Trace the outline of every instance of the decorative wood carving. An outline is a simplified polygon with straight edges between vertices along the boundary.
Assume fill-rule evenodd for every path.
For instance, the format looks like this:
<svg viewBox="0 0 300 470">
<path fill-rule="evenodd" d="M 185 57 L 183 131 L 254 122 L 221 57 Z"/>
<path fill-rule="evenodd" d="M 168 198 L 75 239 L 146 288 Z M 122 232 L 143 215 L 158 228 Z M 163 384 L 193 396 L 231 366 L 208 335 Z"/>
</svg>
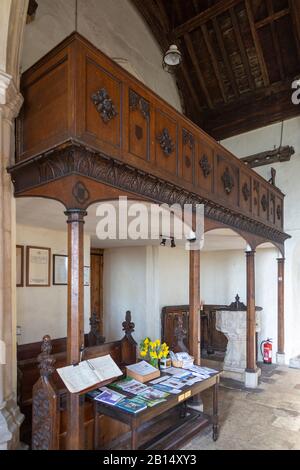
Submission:
<svg viewBox="0 0 300 470">
<path fill-rule="evenodd" d="M 227 166 L 222 176 L 222 180 L 224 187 L 225 192 L 228 194 L 230 194 L 234 186 L 234 180 L 230 172 L 228 167 Z"/>
<path fill-rule="evenodd" d="M 265 194 L 264 193 L 261 199 L 261 205 L 264 212 L 266 211 L 268 206 L 268 202 L 267 198 Z"/>
<path fill-rule="evenodd" d="M 245 182 L 242 188 L 242 191 L 244 198 L 245 201 L 248 201 L 249 198 L 251 193 L 248 185 L 247 182 Z"/>
<path fill-rule="evenodd" d="M 134 331 L 135 325 L 131 320 L 131 313 L 130 311 L 126 311 L 125 317 L 125 321 L 122 323 L 123 331 L 125 332 L 125 336 L 131 335 L 129 336 L 131 336 Z"/>
<path fill-rule="evenodd" d="M 280 205 L 278 203 L 276 211 L 277 219 L 280 220 L 281 220 L 282 216 L 282 209 Z"/>
<path fill-rule="evenodd" d="M 72 193 L 79 204 L 83 204 L 87 202 L 89 200 L 90 196 L 90 194 L 84 183 L 83 183 L 79 181 L 79 182 L 76 183 L 73 188 Z"/>
<path fill-rule="evenodd" d="M 108 93 L 105 88 L 102 88 L 93 94 L 91 98 L 97 109 L 104 123 L 107 123 L 116 116 L 117 116 L 118 113 L 115 106 L 112 101 L 113 100 L 109 97 Z"/>
<path fill-rule="evenodd" d="M 54 450 L 59 448 L 59 419 L 58 398 L 56 390 L 51 378 L 55 368 L 54 366 L 55 360 L 51 355 L 52 348 L 50 336 L 45 335 L 42 342 L 41 353 L 38 358 L 40 373 L 40 378 L 33 388 L 32 407 L 32 450 Z"/>
<path fill-rule="evenodd" d="M 150 106 L 149 102 L 139 95 L 134 91 L 130 89 L 129 92 L 129 105 L 131 110 L 135 110 L 138 109 L 146 120 L 149 120 L 150 116 Z"/>
<path fill-rule="evenodd" d="M 29 184 L 23 176 L 23 170 L 30 173 L 30 186 L 35 187 L 68 175 L 75 174 L 89 177 L 99 182 L 113 186 L 120 189 L 145 196 L 154 202 L 172 204 L 177 203 L 181 205 L 188 204 L 205 204 L 205 216 L 212 219 L 238 229 L 258 235 L 278 243 L 283 243 L 289 236 L 274 226 L 266 225 L 262 222 L 240 214 L 231 209 L 224 210 L 221 206 L 198 195 L 159 178 L 103 155 L 99 152 L 93 151 L 79 143 L 72 142 L 69 147 L 57 148 L 51 153 L 45 154 L 36 159 L 25 162 L 9 169 L 14 183 L 16 196 L 20 195 Z"/>
<path fill-rule="evenodd" d="M 191 160 L 189 156 L 187 155 L 186 155 L 184 160 L 185 162 L 186 167 L 189 168 L 191 167 Z"/>
<path fill-rule="evenodd" d="M 267 181 L 274 186 L 276 186 L 276 169 L 272 168 L 271 169 L 271 178 Z"/>
<path fill-rule="evenodd" d="M 179 314 L 176 318 L 177 322 L 176 321 L 176 326 L 174 331 L 174 335 L 177 340 L 177 344 L 178 350 L 184 352 L 184 351 L 188 352 L 188 349 L 186 345 L 188 342 L 188 332 L 184 325 L 183 316 Z"/>
<path fill-rule="evenodd" d="M 90 331 L 88 336 L 89 340 L 89 346 L 95 345 L 99 345 L 105 343 L 105 337 L 101 335 L 100 330 L 100 324 L 101 322 L 98 316 L 95 312 L 93 312 L 89 320 L 90 326 Z"/>
<path fill-rule="evenodd" d="M 184 145 L 187 145 L 191 148 L 189 149 L 193 149 L 195 144 L 195 139 L 192 133 L 183 128 L 182 132 L 183 142 Z"/>
<path fill-rule="evenodd" d="M 258 203 L 259 187 L 259 183 L 255 180 L 254 179 L 253 188 L 256 193 L 256 196 L 254 198 L 254 203 L 257 207 Z"/>
<path fill-rule="evenodd" d="M 246 305 L 244 303 L 240 302 L 240 296 L 237 294 L 235 298 L 235 301 L 230 304 L 228 308 L 229 310 L 238 311 L 246 311 L 247 309 Z"/>
<path fill-rule="evenodd" d="M 211 172 L 211 166 L 207 157 L 204 153 L 199 161 L 199 164 L 202 170 L 204 177 L 207 178 Z"/>
<path fill-rule="evenodd" d="M 160 144 L 160 146 L 166 156 L 170 156 L 174 150 L 175 148 L 175 146 L 169 134 L 169 132 L 167 128 L 164 128 L 161 134 L 157 136 L 157 139 Z"/>
</svg>

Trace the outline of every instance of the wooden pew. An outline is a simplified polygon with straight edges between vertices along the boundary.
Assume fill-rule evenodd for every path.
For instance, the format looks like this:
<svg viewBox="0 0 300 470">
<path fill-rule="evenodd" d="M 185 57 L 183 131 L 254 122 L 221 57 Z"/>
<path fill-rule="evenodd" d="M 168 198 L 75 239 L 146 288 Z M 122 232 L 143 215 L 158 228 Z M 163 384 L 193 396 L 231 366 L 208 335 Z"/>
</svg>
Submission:
<svg viewBox="0 0 300 470">
<path fill-rule="evenodd" d="M 65 387 L 56 371 L 57 368 L 67 365 L 66 356 L 66 348 L 63 348 L 63 342 L 54 340 L 52 343 L 47 334 L 40 344 L 40 354 L 30 358 L 30 353 L 23 348 L 23 356 L 19 355 L 18 367 L 19 371 L 19 402 L 21 410 L 25 415 L 25 421 L 23 425 L 23 440 L 28 443 L 32 442 L 35 449 L 50 449 L 55 448 L 64 449 L 66 436 L 66 399 L 67 393 Z M 128 364 L 136 362 L 137 356 L 136 343 L 132 336 L 134 329 L 134 324 L 131 320 L 131 315 L 129 310 L 122 325 L 125 336 L 120 340 L 88 347 L 83 352 L 83 359 L 97 357 L 109 354 L 122 370 Z M 93 449 L 93 432 L 94 422 L 92 404 L 86 400 L 84 407 L 84 423 L 85 449 Z M 115 437 L 128 429 L 105 417 L 100 417 L 103 433 L 100 437 L 102 445 L 106 445 L 111 437 Z M 31 436 L 31 416 L 33 417 Z M 36 352 L 36 346 L 30 349 Z"/>
</svg>

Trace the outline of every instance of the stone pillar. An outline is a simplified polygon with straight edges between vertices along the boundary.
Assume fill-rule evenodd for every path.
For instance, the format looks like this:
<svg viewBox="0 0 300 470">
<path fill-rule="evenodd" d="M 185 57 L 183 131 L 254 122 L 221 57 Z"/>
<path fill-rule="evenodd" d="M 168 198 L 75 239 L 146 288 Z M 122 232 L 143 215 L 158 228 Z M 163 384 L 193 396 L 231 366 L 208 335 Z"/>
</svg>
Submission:
<svg viewBox="0 0 300 470">
<path fill-rule="evenodd" d="M 0 449 L 11 449 L 19 447 L 19 428 L 23 419 L 16 402 L 16 392 L 17 382 L 16 373 L 17 369 L 16 364 L 16 276 L 15 247 L 16 243 L 15 230 L 16 223 L 15 216 L 15 201 L 13 195 L 13 189 L 10 177 L 5 169 L 13 163 L 14 147 L 14 120 L 18 113 L 23 100 L 10 76 L 0 71 L 0 152 L 1 168 L 0 191 L 0 351 Z"/>
<path fill-rule="evenodd" d="M 250 250 L 246 252 L 247 289 L 247 360 L 245 374 L 245 386 L 251 388 L 256 388 L 258 384 L 258 372 L 256 364 L 255 331 L 256 318 L 255 309 L 255 250 Z"/>
<path fill-rule="evenodd" d="M 278 298 L 278 322 L 277 326 L 278 336 L 278 350 L 276 356 L 276 360 L 277 364 L 285 364 L 284 340 L 284 278 L 285 258 L 277 258 L 278 268 L 278 290 L 277 294 Z"/>
</svg>

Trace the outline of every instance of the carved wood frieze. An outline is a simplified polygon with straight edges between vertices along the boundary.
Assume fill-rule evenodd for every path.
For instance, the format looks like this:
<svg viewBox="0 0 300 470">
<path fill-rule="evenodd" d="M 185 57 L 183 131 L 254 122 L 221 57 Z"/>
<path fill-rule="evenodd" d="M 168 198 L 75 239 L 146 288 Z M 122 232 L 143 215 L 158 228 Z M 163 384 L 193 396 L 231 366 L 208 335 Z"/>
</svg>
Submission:
<svg viewBox="0 0 300 470">
<path fill-rule="evenodd" d="M 251 194 L 250 189 L 247 183 L 248 182 L 245 182 L 242 188 L 242 191 L 244 199 L 247 202 L 248 201 Z"/>
<path fill-rule="evenodd" d="M 225 192 L 228 194 L 230 194 L 234 186 L 234 180 L 230 172 L 228 167 L 226 167 L 224 173 L 223 171 L 222 180 Z"/>
<path fill-rule="evenodd" d="M 209 162 L 208 158 L 204 153 L 199 161 L 200 168 L 202 169 L 202 172 L 205 178 L 206 178 L 210 175 L 211 171 L 211 166 Z"/>
<path fill-rule="evenodd" d="M 136 110 L 138 109 L 146 120 L 149 120 L 150 116 L 150 106 L 149 102 L 142 97 L 134 91 L 130 89 L 129 92 L 129 104 L 130 110 Z"/>
<path fill-rule="evenodd" d="M 43 191 L 43 187 L 46 183 L 71 174 L 81 175 L 122 190 L 141 195 L 157 203 L 176 204 L 182 205 L 187 204 L 205 204 L 205 216 L 214 220 L 221 222 L 234 228 L 255 234 L 278 243 L 283 243 L 289 236 L 275 227 L 270 226 L 232 210 L 221 206 L 181 187 L 145 172 L 115 160 L 88 148 L 77 142 L 71 141 L 69 147 L 58 148 L 51 152 L 11 168 L 10 171 L 15 188 L 15 194 L 19 196 L 30 187 L 36 187 L 41 186 L 41 195 Z M 281 206 L 277 206 L 277 217 L 281 217 Z M 31 174 L 28 182 L 23 174 Z"/>
<path fill-rule="evenodd" d="M 94 93 L 91 97 L 91 98 L 97 109 L 103 121 L 103 122 L 107 124 L 110 120 L 117 116 L 118 113 L 116 108 L 106 89 L 105 88 L 101 88 L 101 89 Z"/>
<path fill-rule="evenodd" d="M 163 132 L 157 136 L 157 139 L 159 143 L 162 150 L 166 156 L 170 156 L 174 150 L 175 148 L 175 146 L 169 134 L 169 132 L 167 128 L 165 128 L 161 131 Z"/>
</svg>

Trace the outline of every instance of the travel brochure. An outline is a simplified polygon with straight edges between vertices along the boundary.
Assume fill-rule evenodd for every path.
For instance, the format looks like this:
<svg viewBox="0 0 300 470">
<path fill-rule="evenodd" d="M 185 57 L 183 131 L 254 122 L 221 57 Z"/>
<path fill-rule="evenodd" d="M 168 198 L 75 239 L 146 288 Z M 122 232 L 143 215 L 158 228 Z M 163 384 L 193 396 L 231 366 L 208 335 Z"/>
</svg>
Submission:
<svg viewBox="0 0 300 470">
<path fill-rule="evenodd" d="M 210 368 L 194 365 L 190 365 L 185 368 L 172 367 L 165 370 L 166 374 L 145 384 L 131 377 L 127 377 L 95 391 L 90 392 L 89 396 L 95 400 L 111 406 L 115 406 L 129 413 L 138 413 L 144 410 L 148 407 L 152 407 L 166 400 L 172 394 L 176 395 L 180 393 L 184 387 L 191 386 L 196 383 L 206 379 L 219 372 Z"/>
</svg>

